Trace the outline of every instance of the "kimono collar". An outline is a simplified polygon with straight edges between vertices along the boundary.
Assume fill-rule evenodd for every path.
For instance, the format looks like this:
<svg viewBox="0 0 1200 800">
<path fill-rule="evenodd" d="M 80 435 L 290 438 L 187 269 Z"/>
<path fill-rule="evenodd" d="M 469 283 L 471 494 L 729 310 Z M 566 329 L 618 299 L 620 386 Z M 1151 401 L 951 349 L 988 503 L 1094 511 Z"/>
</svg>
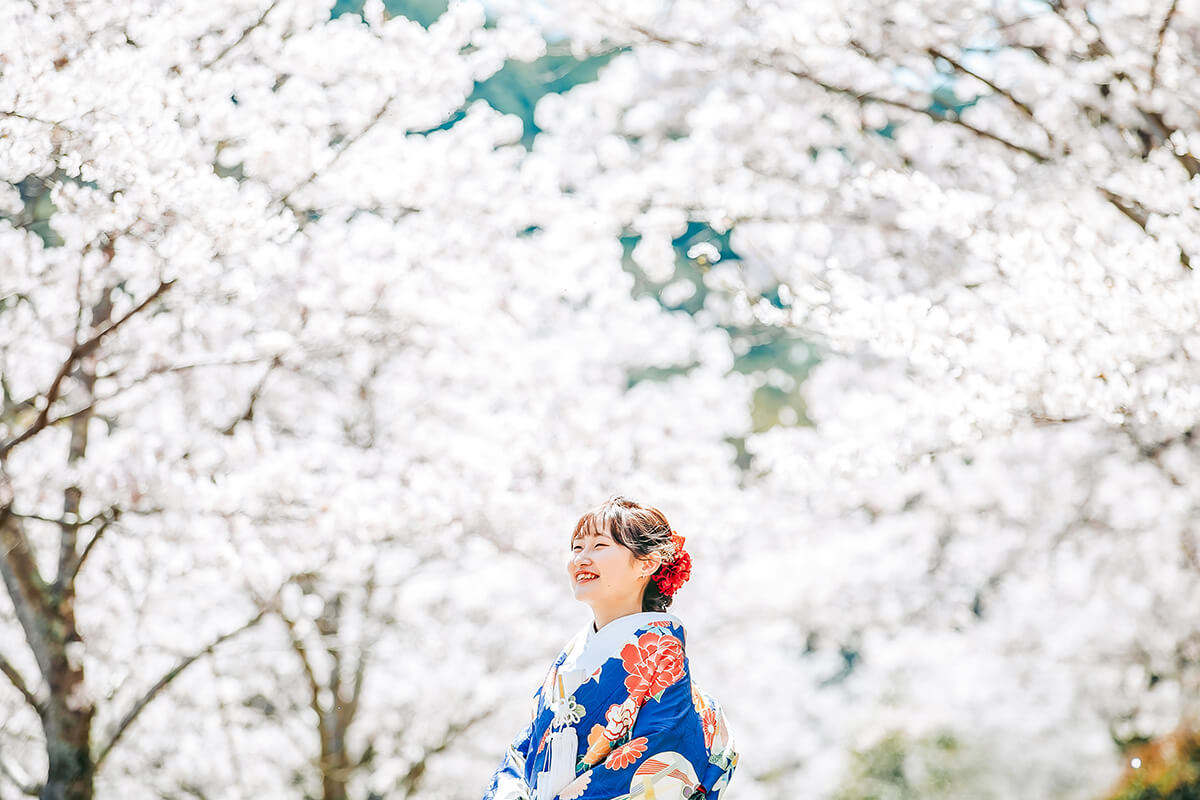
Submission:
<svg viewBox="0 0 1200 800">
<path fill-rule="evenodd" d="M 567 656 L 560 669 L 565 682 L 574 686 L 564 686 L 568 695 L 608 659 L 618 654 L 621 646 L 632 637 L 636 630 L 652 622 L 667 622 L 682 629 L 682 621 L 673 615 L 661 612 L 641 612 L 614 619 L 598 630 L 594 630 L 594 621 L 588 623 L 571 641 L 567 649 Z"/>
</svg>

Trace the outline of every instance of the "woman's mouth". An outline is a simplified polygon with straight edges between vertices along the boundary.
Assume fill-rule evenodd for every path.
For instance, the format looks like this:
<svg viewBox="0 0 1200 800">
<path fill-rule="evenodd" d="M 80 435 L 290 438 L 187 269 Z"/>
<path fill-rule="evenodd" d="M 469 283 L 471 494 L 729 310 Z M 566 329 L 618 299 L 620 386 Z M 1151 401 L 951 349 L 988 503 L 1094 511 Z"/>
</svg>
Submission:
<svg viewBox="0 0 1200 800">
<path fill-rule="evenodd" d="M 593 581 L 599 577 L 595 573 L 590 572 L 583 571 L 576 573 L 575 578 L 576 584 L 582 584 Z"/>
</svg>

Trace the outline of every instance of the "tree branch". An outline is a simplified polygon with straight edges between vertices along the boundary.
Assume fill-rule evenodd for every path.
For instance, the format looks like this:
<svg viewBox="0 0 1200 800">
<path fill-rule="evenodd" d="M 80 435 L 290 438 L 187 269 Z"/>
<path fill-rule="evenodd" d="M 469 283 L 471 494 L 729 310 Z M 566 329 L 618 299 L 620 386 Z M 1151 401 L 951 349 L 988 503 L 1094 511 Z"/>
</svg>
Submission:
<svg viewBox="0 0 1200 800">
<path fill-rule="evenodd" d="M 1156 238 L 1147 228 L 1150 212 L 1140 204 L 1126 199 L 1104 187 L 1098 187 L 1098 191 L 1121 213 L 1140 227 L 1150 238 Z M 1179 252 L 1180 263 L 1187 269 L 1191 270 L 1190 255 L 1180 247 Z"/>
<path fill-rule="evenodd" d="M 38 433 L 46 427 L 50 421 L 49 415 L 50 409 L 59 396 L 62 384 L 78 360 L 92 353 L 99 345 L 104 338 L 114 332 L 160 297 L 174 284 L 174 280 L 161 282 L 153 293 L 123 316 L 95 334 L 86 341 L 75 344 L 59 371 L 46 394 L 45 404 L 37 417 L 24 432 L 0 446 L 0 462 L 15 447 Z"/>
<path fill-rule="evenodd" d="M 71 563 L 65 577 L 65 583 L 73 583 L 91 551 L 108 528 L 117 521 L 121 512 L 114 507 L 112 511 L 112 516 L 104 520 L 85 546 L 83 550 Z"/>
<path fill-rule="evenodd" d="M 62 123 L 58 121 L 48 120 L 14 111 L 8 110 L 0 110 L 0 116 L 6 116 L 47 125 L 54 127 L 61 127 Z"/>
<path fill-rule="evenodd" d="M 926 50 L 930 56 L 944 60 L 956 70 L 986 85 L 996 93 L 1004 97 L 1040 128 L 1045 134 L 1049 143 L 1053 144 L 1053 136 L 1036 117 L 1031 107 L 1022 101 L 1018 100 L 1010 91 L 999 86 L 989 79 L 970 69 L 960 62 L 934 47 L 930 47 Z"/>
<path fill-rule="evenodd" d="M 1 758 L 0 761 L 0 774 L 6 778 L 16 786 L 23 794 L 34 797 L 40 796 L 42 788 L 41 786 L 30 782 L 26 779 L 16 775 L 12 768 L 7 765 Z"/>
<path fill-rule="evenodd" d="M 1195 530 L 1194 527 L 1180 529 L 1180 548 L 1183 553 L 1188 564 L 1194 571 L 1200 573 L 1200 554 L 1197 550 L 1197 546 L 1194 534 Z M 1194 505 L 1193 512 L 1198 508 Z M 1196 519 L 1194 513 L 1192 519 Z"/>
<path fill-rule="evenodd" d="M 22 696 L 30 707 L 40 715 L 43 709 L 43 705 L 28 687 L 22 676 L 4 656 L 0 654 L 0 669 Z"/>
<path fill-rule="evenodd" d="M 757 57 L 750 63 L 763 68 L 785 72 L 797 78 L 815 85 L 829 93 L 851 98 L 860 104 L 875 102 L 929 118 L 937 122 L 947 122 L 963 128 L 981 137 L 997 143 L 1009 149 L 1029 156 L 1039 163 L 1049 162 L 1049 156 L 964 121 L 958 116 L 947 116 L 907 102 L 886 98 L 870 93 L 830 84 L 818 78 L 806 70 L 789 68 Z M 705 43 L 680 39 L 674 39 L 663 37 L 639 25 L 633 24 L 630 28 L 649 41 L 669 45 L 681 45 L 701 49 L 709 48 Z"/>
<path fill-rule="evenodd" d="M 96 397 L 86 405 L 48 420 L 44 427 L 48 428 L 62 423 L 71 421 L 81 415 L 93 413 L 98 406 L 112 399 L 158 375 L 210 367 L 249 366 L 261 364 L 265 358 L 252 358 L 219 362 L 186 364 L 154 368 L 122 385 L 104 395 Z M 96 377 L 110 378 L 114 376 L 110 373 Z"/>
<path fill-rule="evenodd" d="M 364 684 L 369 655 L 369 648 L 364 646 L 360 650 L 358 661 L 356 665 L 350 699 L 339 708 L 339 722 L 343 731 L 346 731 L 356 715 Z M 370 606 L 375 590 L 375 569 L 372 563 L 364 589 L 363 612 L 365 617 L 370 611 Z"/>
<path fill-rule="evenodd" d="M 188 667 L 226 641 L 253 627 L 261 621 L 267 612 L 264 608 L 248 621 L 237 628 L 219 636 L 202 649 L 180 660 L 180 662 L 161 677 L 138 699 L 120 721 L 108 741 L 99 752 L 95 760 L 93 771 L 98 771 L 108 755 L 126 731 L 150 702 Z"/>
<path fill-rule="evenodd" d="M 427 768 L 429 759 L 445 750 L 462 734 L 491 714 L 491 710 L 484 710 L 466 719 L 453 724 L 448 728 L 440 741 L 425 750 L 421 757 L 412 764 L 407 771 L 397 782 L 397 786 L 405 797 L 411 796 L 415 791 Z"/>
<path fill-rule="evenodd" d="M 310 690 L 310 706 L 318 716 L 319 732 L 321 736 L 325 737 L 325 717 L 320 705 L 319 698 L 321 687 L 309 660 L 306 645 L 297 633 L 295 627 L 295 622 L 280 609 L 276 609 L 276 613 L 284 623 L 288 630 L 291 644 L 299 659 Z"/>
<path fill-rule="evenodd" d="M 225 428 L 220 432 L 226 436 L 232 436 L 238 424 L 243 421 L 252 421 L 256 404 L 272 372 L 281 365 L 281 360 L 277 357 L 272 359 L 263 375 L 251 392 L 246 409 Z"/>
<path fill-rule="evenodd" d="M 1200 161 L 1185 149 L 1181 148 L 1172 138 L 1177 129 L 1167 124 L 1162 114 L 1158 112 L 1150 111 L 1138 106 L 1139 112 L 1146 123 L 1153 129 L 1154 133 L 1174 156 L 1188 174 L 1189 179 L 1195 178 L 1200 172 Z"/>
<path fill-rule="evenodd" d="M 982 138 L 995 142 L 1009 149 L 1029 156 L 1038 163 L 1045 163 L 1049 161 L 1049 156 L 966 122 L 958 116 L 947 116 L 913 104 L 830 84 L 817 78 L 806 71 L 781 68 L 786 72 L 802 80 L 808 81 L 830 93 L 848 97 L 861 104 L 873 102 L 904 110 L 917 115 L 925 116 L 937 122 L 947 122 L 963 128 Z M 770 64 L 756 61 L 759 65 L 775 69 L 780 68 Z"/>
<path fill-rule="evenodd" d="M 1095 40 L 1088 42 L 1085 34 L 1079 28 L 1070 14 L 1063 0 L 1049 0 L 1048 5 L 1053 12 L 1081 39 L 1087 43 L 1087 55 L 1093 59 L 1101 57 L 1111 56 L 1112 52 L 1104 41 L 1102 32 L 1090 15 L 1086 13 L 1086 6 L 1084 7 L 1085 15 L 1085 20 L 1095 34 Z"/>
<path fill-rule="evenodd" d="M 377 111 L 361 130 L 344 140 L 341 146 L 330 161 L 321 167 L 312 171 L 308 176 L 296 185 L 280 198 L 280 203 L 291 211 L 297 218 L 299 227 L 303 228 L 307 224 L 308 216 L 300 213 L 298 209 L 292 204 L 291 198 L 297 192 L 308 186 L 319 177 L 322 172 L 333 167 L 350 148 L 380 122 L 397 97 L 395 93 L 388 97 Z"/>
<path fill-rule="evenodd" d="M 1161 53 L 1164 43 L 1166 33 L 1177 11 L 1178 4 L 1178 0 L 1172 0 L 1171 4 L 1161 24 L 1157 34 L 1156 46 L 1152 58 L 1150 71 L 1151 89 L 1156 88 L 1158 83 L 1158 71 Z"/>
<path fill-rule="evenodd" d="M 38 571 L 29 543 L 22 527 L 12 513 L 11 504 L 0 508 L 0 545 L 3 549 L 0 559 L 0 572 L 21 625 L 43 676 L 50 675 L 50 657 L 46 647 L 47 599 L 45 594 L 46 584 Z"/>
<path fill-rule="evenodd" d="M 274 0 L 262 13 L 256 21 L 248 27 L 244 29 L 240 36 L 233 42 L 228 45 L 213 58 L 203 65 L 202 69 L 206 70 L 212 67 L 224 58 L 237 47 L 255 30 L 262 26 L 265 22 L 268 15 L 275 9 L 280 0 Z"/>
</svg>

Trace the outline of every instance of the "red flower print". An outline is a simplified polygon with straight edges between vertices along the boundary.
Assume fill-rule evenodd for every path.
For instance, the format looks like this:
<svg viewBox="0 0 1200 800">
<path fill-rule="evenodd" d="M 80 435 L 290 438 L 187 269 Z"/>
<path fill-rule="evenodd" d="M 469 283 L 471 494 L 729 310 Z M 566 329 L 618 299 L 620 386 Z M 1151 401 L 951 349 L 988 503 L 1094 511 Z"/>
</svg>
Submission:
<svg viewBox="0 0 1200 800">
<path fill-rule="evenodd" d="M 603 765 L 612 770 L 619 770 L 631 765 L 647 750 L 648 737 L 639 737 L 611 751 Z"/>
<path fill-rule="evenodd" d="M 627 673 L 625 685 L 630 694 L 640 705 L 646 697 L 656 695 L 681 679 L 684 672 L 684 654 L 680 641 L 673 635 L 648 632 L 641 635 L 635 643 L 626 644 L 621 651 L 623 666 Z"/>
</svg>

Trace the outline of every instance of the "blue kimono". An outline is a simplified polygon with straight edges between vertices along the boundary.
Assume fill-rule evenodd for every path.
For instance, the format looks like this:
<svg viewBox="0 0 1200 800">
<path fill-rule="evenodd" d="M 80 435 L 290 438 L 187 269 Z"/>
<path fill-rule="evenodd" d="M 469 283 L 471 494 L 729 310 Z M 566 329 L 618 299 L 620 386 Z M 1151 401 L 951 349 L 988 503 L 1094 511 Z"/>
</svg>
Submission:
<svg viewBox="0 0 1200 800">
<path fill-rule="evenodd" d="M 684 647 L 685 633 L 681 620 L 669 614 L 648 612 L 617 618 L 596 632 L 590 622 L 559 654 L 535 695 L 531 722 L 516 736 L 494 774 L 482 800 L 684 800 L 721 797 L 739 758 L 719 703 L 692 683 Z"/>
</svg>

